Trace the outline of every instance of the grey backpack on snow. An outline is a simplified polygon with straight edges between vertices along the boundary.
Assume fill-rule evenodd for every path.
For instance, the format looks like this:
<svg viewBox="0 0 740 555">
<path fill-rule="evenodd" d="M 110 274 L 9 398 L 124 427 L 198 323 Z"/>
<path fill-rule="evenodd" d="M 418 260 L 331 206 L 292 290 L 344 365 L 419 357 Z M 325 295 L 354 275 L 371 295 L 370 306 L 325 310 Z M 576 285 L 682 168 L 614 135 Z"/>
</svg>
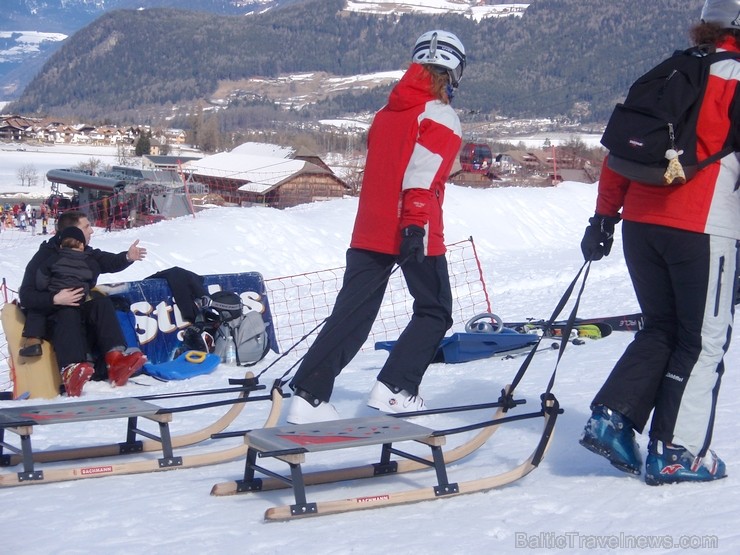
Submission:
<svg viewBox="0 0 740 555">
<path fill-rule="evenodd" d="M 236 364 L 242 366 L 250 366 L 255 364 L 265 357 L 270 348 L 266 325 L 258 311 L 249 311 L 232 320 L 223 322 L 219 327 L 216 333 L 214 353 L 220 356 L 222 360 L 227 360 L 230 347 L 233 345 L 235 353 Z"/>
</svg>

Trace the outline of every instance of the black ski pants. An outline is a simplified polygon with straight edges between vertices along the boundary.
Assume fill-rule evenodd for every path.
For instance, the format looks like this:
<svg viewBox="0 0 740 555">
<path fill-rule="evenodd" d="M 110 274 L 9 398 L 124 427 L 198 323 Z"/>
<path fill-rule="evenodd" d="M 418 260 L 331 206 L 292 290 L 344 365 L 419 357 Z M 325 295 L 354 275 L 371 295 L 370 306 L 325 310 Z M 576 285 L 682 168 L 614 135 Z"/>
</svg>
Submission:
<svg viewBox="0 0 740 555">
<path fill-rule="evenodd" d="M 80 307 L 60 306 L 49 318 L 52 329 L 51 339 L 60 369 L 69 364 L 94 360 L 93 352 L 103 355 L 114 348 L 126 347 L 126 341 L 115 313 L 115 308 L 110 298 L 103 296 L 97 296 L 85 302 Z"/>
<path fill-rule="evenodd" d="M 737 270 L 738 245 L 735 240 L 661 226 L 625 221 L 623 225 L 623 244 L 625 259 L 639 304 L 645 317 L 645 325 L 627 348 L 591 405 L 604 405 L 625 415 L 641 433 L 654 409 L 650 432 L 650 438 L 683 445 L 696 456 L 704 456 L 711 441 L 717 397 L 724 368 L 723 357 L 729 347 L 734 313 L 734 292 Z"/>
<path fill-rule="evenodd" d="M 350 248 L 346 255 L 347 263 L 342 287 L 338 295 L 331 315 L 306 354 L 291 383 L 291 387 L 301 389 L 320 400 L 328 402 L 332 393 L 335 379 L 354 357 L 367 339 L 380 308 L 391 272 L 396 262 L 397 256 Z M 416 395 L 427 367 L 431 363 L 446 332 L 452 325 L 452 297 L 446 259 L 443 255 L 426 257 L 423 262 L 409 261 L 401 267 L 409 291 L 414 299 L 412 318 L 396 342 L 377 379 Z"/>
</svg>

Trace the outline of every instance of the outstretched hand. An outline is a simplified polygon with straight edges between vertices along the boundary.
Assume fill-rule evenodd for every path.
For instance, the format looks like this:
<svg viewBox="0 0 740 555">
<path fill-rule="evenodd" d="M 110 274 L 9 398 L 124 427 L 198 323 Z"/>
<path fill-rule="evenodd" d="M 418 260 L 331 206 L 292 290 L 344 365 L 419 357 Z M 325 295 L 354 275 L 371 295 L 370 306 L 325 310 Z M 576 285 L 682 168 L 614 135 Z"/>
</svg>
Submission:
<svg viewBox="0 0 740 555">
<path fill-rule="evenodd" d="M 127 260 L 131 262 L 143 260 L 146 257 L 147 251 L 145 247 L 138 247 L 139 241 L 140 240 L 136 239 L 129 248 L 127 252 Z"/>
</svg>

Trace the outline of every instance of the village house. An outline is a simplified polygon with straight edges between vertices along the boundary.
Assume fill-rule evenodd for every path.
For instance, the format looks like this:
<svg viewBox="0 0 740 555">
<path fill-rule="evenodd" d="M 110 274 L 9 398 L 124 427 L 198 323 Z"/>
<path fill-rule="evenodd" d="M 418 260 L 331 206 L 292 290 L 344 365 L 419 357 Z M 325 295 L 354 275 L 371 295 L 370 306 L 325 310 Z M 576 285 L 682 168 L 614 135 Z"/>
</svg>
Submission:
<svg viewBox="0 0 740 555">
<path fill-rule="evenodd" d="M 15 115 L 10 115 L 8 116 L 0 116 L 0 140 L 11 142 L 21 141 L 26 135 L 27 130 L 33 126 L 34 121 L 28 118 Z"/>
<path fill-rule="evenodd" d="M 96 126 L 82 123 L 73 123 L 47 119 L 25 117 L 17 115 L 0 115 L 0 140 L 7 142 L 24 142 L 35 141 L 42 144 L 65 144 L 106 146 L 131 145 L 135 144 L 142 132 L 151 130 L 137 126 L 121 127 L 109 125 Z M 185 145 L 186 135 L 182 129 L 169 129 L 159 131 L 153 132 L 152 144 L 155 150 L 154 154 L 160 154 L 164 149 L 164 145 Z"/>
<path fill-rule="evenodd" d="M 263 205 L 278 208 L 284 208 L 310 202 L 340 197 L 350 192 L 350 187 L 329 168 L 317 155 L 306 151 L 260 143 L 245 143 L 228 152 L 221 153 L 188 162 L 182 165 L 183 172 L 188 176 L 188 181 L 208 186 L 209 193 L 207 201 L 212 203 L 220 197 L 223 204 L 236 206 Z"/>
</svg>

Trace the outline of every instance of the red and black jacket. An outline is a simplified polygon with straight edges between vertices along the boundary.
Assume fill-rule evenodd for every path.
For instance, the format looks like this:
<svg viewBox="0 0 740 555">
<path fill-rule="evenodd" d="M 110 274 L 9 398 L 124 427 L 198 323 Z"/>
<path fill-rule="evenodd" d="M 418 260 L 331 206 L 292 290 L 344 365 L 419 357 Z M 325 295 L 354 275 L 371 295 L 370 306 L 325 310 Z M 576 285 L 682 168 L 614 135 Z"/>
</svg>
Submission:
<svg viewBox="0 0 740 555">
<path fill-rule="evenodd" d="M 350 247 L 398 255 L 402 229 L 410 225 L 416 225 L 425 229 L 426 254 L 432 256 L 445 254 L 442 208 L 446 182 L 461 145 L 461 128 L 459 120 L 451 106 L 440 101 L 431 94 L 431 79 L 424 67 L 413 63 L 391 92 L 388 104 L 377 113 L 368 134 L 368 152 L 357 214 Z"/>
<path fill-rule="evenodd" d="M 706 234 L 740 239 L 740 101 L 740 61 L 729 59 L 713 63 L 699 116 L 697 127 L 697 160 L 702 160 L 732 144 L 735 151 L 701 170 L 684 185 L 664 187 L 642 184 L 625 178 L 608 168 L 605 159 L 599 183 L 596 213 L 605 216 L 615 216 L 622 207 L 622 218 L 631 221 L 661 225 Z M 739 51 L 733 40 L 718 44 L 719 50 Z"/>
</svg>

